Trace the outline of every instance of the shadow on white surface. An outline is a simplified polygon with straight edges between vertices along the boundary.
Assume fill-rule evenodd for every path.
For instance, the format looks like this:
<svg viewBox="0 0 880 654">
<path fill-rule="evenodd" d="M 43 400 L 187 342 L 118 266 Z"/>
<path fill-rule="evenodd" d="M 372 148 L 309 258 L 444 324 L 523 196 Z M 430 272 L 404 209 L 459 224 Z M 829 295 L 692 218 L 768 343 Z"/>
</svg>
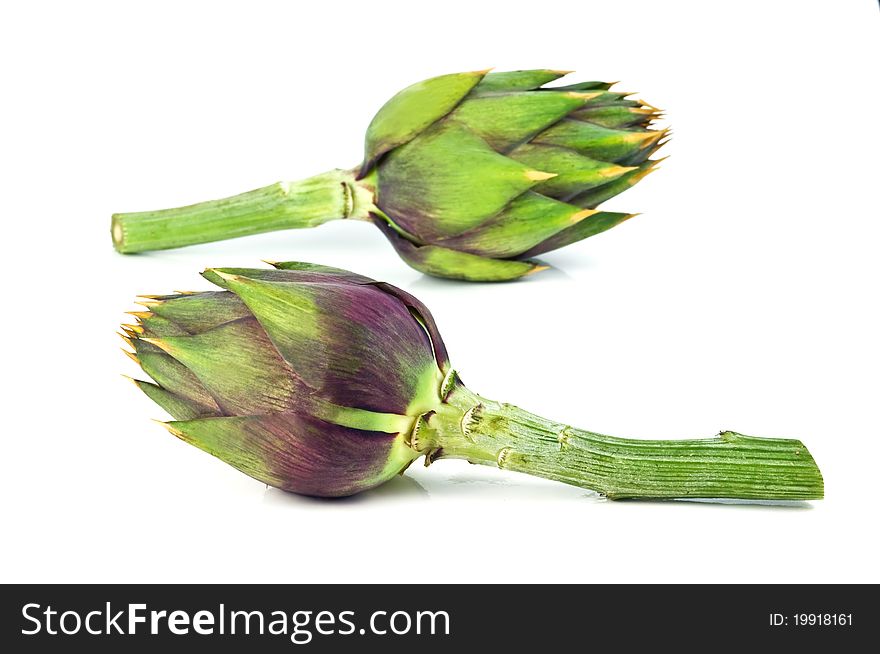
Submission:
<svg viewBox="0 0 880 654">
<path fill-rule="evenodd" d="M 319 508 L 330 508 L 334 505 L 346 506 L 364 503 L 427 499 L 428 494 L 424 487 L 409 475 L 399 475 L 384 484 L 376 488 L 353 496 L 340 498 L 325 498 L 304 496 L 268 487 L 264 495 L 264 503 L 274 505 L 290 505 L 311 506 Z"/>
<path fill-rule="evenodd" d="M 441 476 L 428 486 L 428 494 L 432 497 L 442 498 L 469 497 L 495 501 L 525 500 L 530 501 L 584 501 L 592 503 L 608 501 L 603 497 L 594 492 L 572 486 L 527 477 L 514 479 L 492 475 L 459 473 L 451 475 Z"/>
<path fill-rule="evenodd" d="M 759 500 L 737 499 L 723 498 L 709 499 L 692 498 L 694 499 L 682 499 L 672 500 L 680 503 L 693 504 L 705 504 L 729 506 L 747 506 L 780 509 L 778 508 L 797 509 L 813 509 L 813 505 L 809 502 L 805 501 L 789 500 Z"/>
<path fill-rule="evenodd" d="M 415 501 L 434 500 L 463 501 L 467 498 L 480 501 L 513 501 L 544 502 L 574 501 L 591 504 L 602 504 L 618 506 L 635 505 L 710 507 L 769 510 L 813 510 L 813 504 L 804 501 L 742 500 L 723 498 L 712 498 L 636 500 L 611 501 L 597 493 L 572 486 L 537 479 L 515 480 L 500 477 L 465 474 L 435 475 L 429 480 L 419 480 L 405 473 L 372 490 L 345 498 L 318 498 L 299 495 L 268 487 L 264 495 L 264 503 L 271 505 L 310 506 L 323 509 L 336 505 L 347 507 L 352 505 L 379 504 L 397 501 Z"/>
<path fill-rule="evenodd" d="M 674 504 L 680 506 L 700 506 L 747 509 L 769 509 L 773 511 L 784 510 L 813 510 L 813 506 L 810 502 L 791 500 L 757 500 L 722 498 L 676 498 L 672 499 L 640 500 L 619 500 L 618 503 L 651 504 Z"/>
</svg>

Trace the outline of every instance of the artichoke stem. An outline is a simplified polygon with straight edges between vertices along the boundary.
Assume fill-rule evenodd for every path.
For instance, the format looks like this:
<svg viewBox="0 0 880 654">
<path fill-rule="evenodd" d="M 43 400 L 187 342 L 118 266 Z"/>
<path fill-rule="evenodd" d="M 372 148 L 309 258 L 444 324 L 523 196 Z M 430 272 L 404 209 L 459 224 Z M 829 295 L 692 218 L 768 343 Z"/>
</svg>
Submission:
<svg viewBox="0 0 880 654">
<path fill-rule="evenodd" d="M 430 452 L 432 461 L 441 458 L 456 458 L 563 482 L 595 491 L 611 499 L 687 498 L 765 500 L 798 500 L 821 499 L 824 491 L 822 475 L 806 447 L 798 440 L 752 437 L 726 431 L 713 438 L 688 440 L 642 440 L 611 437 L 575 428 L 534 415 L 514 406 L 482 398 L 458 383 L 450 392 L 442 409 L 428 418 L 418 441 Z"/>
<path fill-rule="evenodd" d="M 281 182 L 231 197 L 182 207 L 153 211 L 113 214 L 111 232 L 115 249 L 123 254 L 172 248 L 285 229 L 313 227 L 335 219 L 350 217 L 354 208 L 354 176 L 350 171 L 335 170 L 296 182 Z"/>
</svg>

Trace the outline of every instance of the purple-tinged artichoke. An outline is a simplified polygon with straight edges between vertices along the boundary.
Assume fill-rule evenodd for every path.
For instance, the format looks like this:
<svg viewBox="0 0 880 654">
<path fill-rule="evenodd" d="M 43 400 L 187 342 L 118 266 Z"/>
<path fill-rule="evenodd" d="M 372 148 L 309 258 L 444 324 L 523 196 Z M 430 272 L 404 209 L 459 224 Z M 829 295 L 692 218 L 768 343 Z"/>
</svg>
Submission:
<svg viewBox="0 0 880 654">
<path fill-rule="evenodd" d="M 204 277 L 226 290 L 149 298 L 143 303 L 150 310 L 136 313 L 138 324 L 122 326 L 134 349 L 133 357 L 156 383 L 136 382 L 143 391 L 178 421 L 168 424 L 173 433 L 267 484 L 298 493 L 323 496 L 350 495 L 382 483 L 405 469 L 418 455 L 405 441 L 417 418 L 439 404 L 439 388 L 448 368 L 448 359 L 430 313 L 418 300 L 397 288 L 344 271 L 306 264 L 278 264 L 278 270 L 207 269 Z"/>
<path fill-rule="evenodd" d="M 513 280 L 545 267 L 532 258 L 607 230 L 633 215 L 597 210 L 598 205 L 635 184 L 657 165 L 650 157 L 661 145 L 668 132 L 650 127 L 659 114 L 655 108 L 610 89 L 611 83 L 589 82 L 553 87 L 544 86 L 567 73 L 563 71 L 532 70 L 495 73 L 484 71 L 452 74 L 428 79 L 402 90 L 383 106 L 368 126 L 363 163 L 353 170 L 336 170 L 298 182 L 283 182 L 225 199 L 175 209 L 114 215 L 111 229 L 115 248 L 124 253 L 170 248 L 275 230 L 315 226 L 334 219 L 347 218 L 371 221 L 380 227 L 402 258 L 411 266 L 429 275 L 475 281 Z"/>
<path fill-rule="evenodd" d="M 137 381 L 137 385 L 176 420 L 166 423 L 172 433 L 270 486 L 313 496 L 346 496 L 375 487 L 405 470 L 416 459 L 459 458 L 548 478 L 591 489 L 612 498 L 670 497 L 774 499 L 812 499 L 823 497 L 823 479 L 811 455 L 798 440 L 754 438 L 727 431 L 712 439 L 656 441 L 615 438 L 573 428 L 479 396 L 464 386 L 452 368 L 432 315 L 422 303 L 399 288 L 342 270 L 301 263 L 278 263 L 275 270 L 218 268 L 206 270 L 203 276 L 224 290 L 146 298 L 136 324 L 123 326 L 132 357 L 155 382 Z"/>
</svg>

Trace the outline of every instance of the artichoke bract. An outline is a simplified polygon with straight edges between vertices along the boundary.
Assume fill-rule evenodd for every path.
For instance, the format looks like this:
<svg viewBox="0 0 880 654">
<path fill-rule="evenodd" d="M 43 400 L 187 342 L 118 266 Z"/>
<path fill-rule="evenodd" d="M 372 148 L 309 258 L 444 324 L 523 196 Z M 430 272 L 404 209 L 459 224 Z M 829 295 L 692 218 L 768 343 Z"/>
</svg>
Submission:
<svg viewBox="0 0 880 654">
<path fill-rule="evenodd" d="M 807 448 L 797 440 L 754 438 L 727 431 L 714 438 L 694 440 L 637 440 L 612 437 L 574 428 L 477 395 L 464 385 L 453 368 L 431 312 L 417 299 L 396 287 L 343 270 L 302 263 L 277 263 L 274 270 L 217 268 L 202 273 L 221 290 L 161 296 L 143 296 L 144 311 L 133 312 L 138 324 L 123 324 L 123 337 L 134 349 L 127 352 L 154 381 L 134 381 L 153 400 L 175 419 L 165 424 L 172 434 L 271 486 L 311 496 L 347 496 L 383 484 L 423 456 L 427 464 L 442 458 L 457 458 L 539 476 L 590 489 L 611 498 L 731 498 L 773 500 L 815 499 L 823 497 L 823 479 Z"/>
<path fill-rule="evenodd" d="M 174 209 L 113 215 L 111 232 L 116 250 L 127 253 L 169 248 L 282 229 L 312 227 L 334 219 L 358 219 L 375 222 L 408 265 L 429 275 L 476 281 L 513 280 L 546 267 L 532 258 L 614 227 L 634 214 L 597 210 L 598 205 L 635 184 L 657 165 L 650 157 L 661 146 L 668 131 L 650 128 L 659 114 L 656 108 L 609 89 L 613 85 L 597 81 L 546 87 L 567 71 L 532 70 L 492 73 L 485 71 L 450 74 L 422 81 L 399 92 L 381 108 L 368 127 L 363 164 L 352 170 L 336 170 L 298 182 L 282 182 L 229 198 Z"/>
</svg>

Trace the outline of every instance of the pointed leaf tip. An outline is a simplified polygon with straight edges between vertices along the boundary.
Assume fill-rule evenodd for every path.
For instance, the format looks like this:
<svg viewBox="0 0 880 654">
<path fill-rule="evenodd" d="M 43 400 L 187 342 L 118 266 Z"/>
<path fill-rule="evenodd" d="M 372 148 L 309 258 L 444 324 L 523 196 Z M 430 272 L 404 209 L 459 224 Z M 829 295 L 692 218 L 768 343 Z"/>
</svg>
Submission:
<svg viewBox="0 0 880 654">
<path fill-rule="evenodd" d="M 571 216 L 571 223 L 573 224 L 577 223 L 586 218 L 597 213 L 599 213 L 599 209 L 585 209 L 576 213 Z"/>
<path fill-rule="evenodd" d="M 523 276 L 529 276 L 542 271 L 550 269 L 550 265 L 537 264 L 528 272 Z"/>
<path fill-rule="evenodd" d="M 217 269 L 210 269 L 210 272 L 214 274 L 223 280 L 237 282 L 243 279 L 241 276 L 233 274 L 223 272 Z"/>
<path fill-rule="evenodd" d="M 544 181 L 552 178 L 557 176 L 557 173 L 551 173 L 542 171 L 534 170 L 529 170 L 525 172 L 525 177 L 531 181 Z"/>
<path fill-rule="evenodd" d="M 174 428 L 172 423 L 170 422 L 157 419 L 150 419 L 154 422 L 165 428 L 167 431 L 176 437 L 184 440 L 182 434 L 179 430 Z"/>
<path fill-rule="evenodd" d="M 141 341 L 148 343 L 166 352 L 170 352 L 170 348 L 169 344 L 165 341 L 161 339 L 148 337 L 139 337 Z"/>
<path fill-rule="evenodd" d="M 585 91 L 581 92 L 577 91 L 570 91 L 565 94 L 571 98 L 578 99 L 586 101 L 596 98 L 600 96 L 605 92 L 601 91 Z"/>
</svg>

